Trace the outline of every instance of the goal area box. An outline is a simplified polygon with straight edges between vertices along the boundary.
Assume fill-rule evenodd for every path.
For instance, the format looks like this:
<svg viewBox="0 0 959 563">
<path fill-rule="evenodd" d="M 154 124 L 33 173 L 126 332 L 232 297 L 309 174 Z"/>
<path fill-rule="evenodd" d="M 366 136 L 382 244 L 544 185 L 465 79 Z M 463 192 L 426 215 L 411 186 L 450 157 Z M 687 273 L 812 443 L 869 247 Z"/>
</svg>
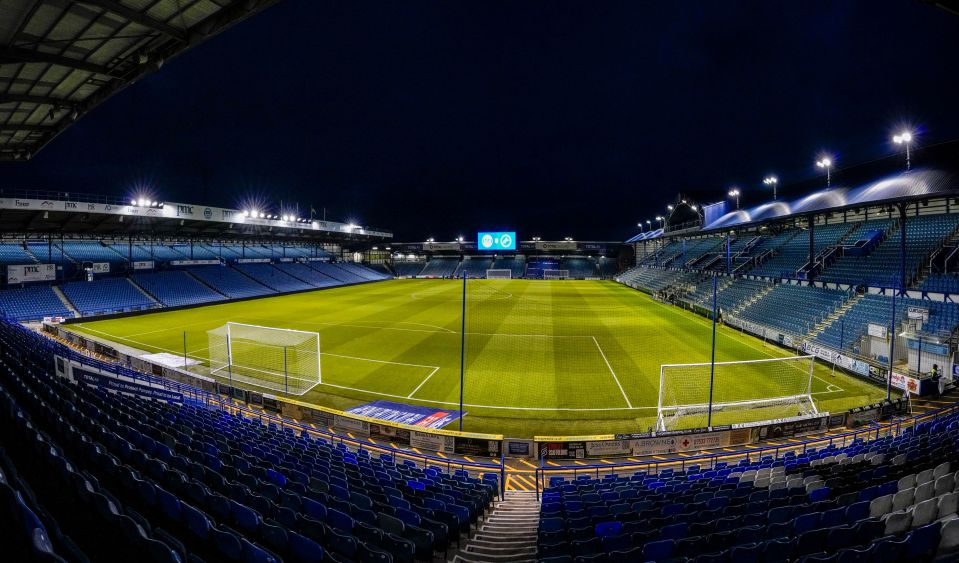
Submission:
<svg viewBox="0 0 959 563">
<path fill-rule="evenodd" d="M 569 270 L 564 270 L 544 269 L 543 272 L 543 278 L 547 280 L 564 280 L 569 279 Z"/>
<path fill-rule="evenodd" d="M 815 362 L 813 355 L 779 358 L 727 362 L 684 364 L 667 364 L 661 366 L 659 397 L 657 411 L 657 431 L 675 430 L 735 424 L 817 414 L 818 410 L 812 397 L 812 381 Z M 712 376 L 712 397 L 710 397 L 710 380 Z"/>
<path fill-rule="evenodd" d="M 321 382 L 320 338 L 318 333 L 229 322 L 221 327 L 208 331 L 210 373 L 213 375 L 291 395 L 302 395 Z"/>
<path fill-rule="evenodd" d="M 512 279 L 512 270 L 508 269 L 486 269 L 486 279 Z"/>
</svg>

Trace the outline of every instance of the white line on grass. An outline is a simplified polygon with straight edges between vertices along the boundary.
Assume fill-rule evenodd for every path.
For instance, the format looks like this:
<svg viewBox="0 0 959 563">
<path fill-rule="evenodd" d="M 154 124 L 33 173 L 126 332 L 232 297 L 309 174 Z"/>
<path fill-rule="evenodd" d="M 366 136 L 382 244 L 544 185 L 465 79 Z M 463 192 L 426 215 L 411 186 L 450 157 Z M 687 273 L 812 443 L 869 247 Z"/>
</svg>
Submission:
<svg viewBox="0 0 959 563">
<path fill-rule="evenodd" d="M 554 407 L 518 407 L 472 404 L 463 404 L 464 407 L 502 410 L 525 411 L 549 411 L 582 412 L 635 411 L 657 410 L 654 406 L 642 407 L 578 408 Z M 380 396 L 401 399 L 409 399 L 412 397 L 380 392 L 324 382 L 320 382 L 316 387 L 324 386 Z M 162 351 L 177 353 L 176 351 L 118 336 L 88 327 L 83 327 L 87 330 L 100 333 L 108 337 L 138 344 Z M 457 402 L 442 401 L 414 398 L 418 402 L 432 404 L 458 406 Z M 365 361 L 392 364 L 400 363 L 394 362 L 349 356 L 342 357 Z M 438 371 L 438 367 L 413 364 L 400 364 L 415 367 L 434 368 Z M 220 374 L 212 374 L 218 377 L 225 378 Z M 321 353 L 327 355 L 340 356 L 335 354 Z"/>
<path fill-rule="evenodd" d="M 711 326 L 711 322 L 709 322 L 695 314 L 655 300 L 650 298 L 651 301 L 669 310 L 675 314 L 687 314 L 696 321 Z M 789 356 L 778 356 L 751 344 L 747 341 L 743 340 L 741 343 L 772 358 L 782 359 Z M 834 385 L 827 381 L 813 374 L 813 378 L 817 379 L 822 382 L 827 384 L 827 390 L 829 385 Z M 805 374 L 805 371 L 795 366 L 789 366 Z M 734 338 L 728 334 L 719 333 L 730 339 Z M 840 391 L 845 391 L 845 389 L 837 385 Z M 723 327 L 728 329 L 728 326 L 722 325 Z"/>
<path fill-rule="evenodd" d="M 615 372 L 611 366 L 603 350 L 594 336 L 591 337 L 595 345 L 602 357 L 613 378 L 622 394 L 629 408 L 633 408 L 630 401 L 623 388 Z"/>
<path fill-rule="evenodd" d="M 430 369 L 439 369 L 439 367 L 437 366 L 390 361 L 373 359 L 353 356 L 344 355 L 326 352 L 321 352 L 321 355 L 325 355 L 362 361 L 367 361 L 376 363 L 391 364 Z"/>
<path fill-rule="evenodd" d="M 406 398 L 412 398 L 416 393 L 439 369 L 439 367 L 435 367 L 424 379 Z"/>
<path fill-rule="evenodd" d="M 390 327 L 386 326 L 382 327 L 355 324 L 297 320 L 293 324 L 310 325 L 317 325 L 321 326 L 377 329 L 410 332 L 417 332 L 433 334 L 456 335 L 460 335 L 460 331 L 455 331 L 441 327 L 436 327 L 442 330 L 430 330 Z M 482 336 L 513 337 L 518 336 L 540 338 L 554 338 L 558 339 L 569 338 L 581 338 L 588 339 L 593 337 L 589 335 L 558 335 L 527 333 L 497 333 L 475 332 L 466 331 L 466 335 Z M 275 319 L 269 319 L 244 316 L 239 317 L 246 320 L 265 321 L 271 321 Z M 405 323 L 408 324 L 419 324 L 423 326 L 434 326 L 421 323 Z"/>
<path fill-rule="evenodd" d="M 613 411 L 632 411 L 657 410 L 657 407 L 637 407 L 583 408 L 545 407 L 518 407 L 485 405 L 464 403 L 463 407 L 524 411 L 559 411 L 582 412 Z M 372 391 L 322 382 L 318 386 L 326 386 L 380 396 L 404 399 L 410 398 L 400 395 Z M 441 401 L 424 399 L 412 399 L 418 402 L 434 404 L 458 406 L 458 402 Z"/>
</svg>

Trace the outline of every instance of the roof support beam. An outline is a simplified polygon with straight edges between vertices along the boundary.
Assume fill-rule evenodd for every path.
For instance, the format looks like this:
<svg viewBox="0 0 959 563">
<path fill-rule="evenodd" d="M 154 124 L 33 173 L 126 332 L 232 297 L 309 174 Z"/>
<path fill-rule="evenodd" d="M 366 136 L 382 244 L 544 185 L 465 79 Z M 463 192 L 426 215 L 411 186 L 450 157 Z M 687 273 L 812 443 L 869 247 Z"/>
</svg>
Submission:
<svg viewBox="0 0 959 563">
<path fill-rule="evenodd" d="M 45 133 L 54 131 L 57 128 L 54 126 L 27 124 L 0 124 L 0 132 L 14 131 L 13 132 L 19 131 L 36 132 Z"/>
<path fill-rule="evenodd" d="M 157 20 L 143 13 L 112 0 L 79 0 L 81 3 L 96 6 L 120 16 L 131 21 L 149 28 L 168 36 L 183 42 L 188 42 L 188 33 L 184 31 Z"/>
<path fill-rule="evenodd" d="M 0 51 L 0 64 L 43 63 L 52 64 L 117 78 L 122 78 L 119 74 L 107 67 L 92 63 L 55 54 L 13 47 L 2 47 Z"/>
<path fill-rule="evenodd" d="M 51 105 L 66 108 L 72 107 L 77 104 L 72 101 L 53 97 L 24 94 L 0 94 L 0 105 L 12 103 L 27 103 Z"/>
</svg>

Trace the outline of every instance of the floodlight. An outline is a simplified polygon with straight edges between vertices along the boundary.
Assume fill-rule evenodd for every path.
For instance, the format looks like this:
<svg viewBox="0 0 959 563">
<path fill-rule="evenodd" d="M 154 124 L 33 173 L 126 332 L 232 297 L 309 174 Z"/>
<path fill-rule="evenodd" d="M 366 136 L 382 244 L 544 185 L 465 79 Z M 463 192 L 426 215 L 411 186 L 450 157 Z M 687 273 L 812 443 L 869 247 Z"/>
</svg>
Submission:
<svg viewBox="0 0 959 563">
<path fill-rule="evenodd" d="M 137 200 L 133 199 L 135 200 L 131 200 L 131 204 L 132 206 L 136 206 L 137 204 Z"/>
<path fill-rule="evenodd" d="M 897 144 L 904 144 L 906 148 L 906 166 L 908 172 L 911 168 L 911 164 L 910 145 L 913 138 L 911 132 L 905 131 L 893 137 L 893 141 Z"/>
<path fill-rule="evenodd" d="M 674 208 L 674 206 L 670 204 L 671 205 L 667 205 L 667 210 L 672 211 Z"/>
<path fill-rule="evenodd" d="M 818 168 L 825 169 L 827 178 L 827 189 L 831 187 L 831 167 L 833 164 L 832 160 L 828 157 L 823 157 L 815 163 Z"/>
</svg>

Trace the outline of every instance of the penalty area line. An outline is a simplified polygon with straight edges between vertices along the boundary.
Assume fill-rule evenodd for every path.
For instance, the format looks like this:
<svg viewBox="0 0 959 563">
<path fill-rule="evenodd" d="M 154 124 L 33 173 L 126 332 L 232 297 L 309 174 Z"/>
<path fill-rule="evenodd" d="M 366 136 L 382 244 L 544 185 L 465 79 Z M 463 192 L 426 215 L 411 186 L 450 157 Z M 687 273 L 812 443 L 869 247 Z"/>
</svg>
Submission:
<svg viewBox="0 0 959 563">
<path fill-rule="evenodd" d="M 412 398 L 429 380 L 439 369 L 439 367 L 434 367 L 433 369 L 423 380 L 406 398 Z"/>
<path fill-rule="evenodd" d="M 589 337 L 592 339 L 596 347 L 603 359 L 613 378 L 622 394 L 622 395 L 626 402 L 629 409 L 634 409 L 620 382 L 615 372 L 611 366 L 603 350 L 594 336 Z"/>
</svg>

